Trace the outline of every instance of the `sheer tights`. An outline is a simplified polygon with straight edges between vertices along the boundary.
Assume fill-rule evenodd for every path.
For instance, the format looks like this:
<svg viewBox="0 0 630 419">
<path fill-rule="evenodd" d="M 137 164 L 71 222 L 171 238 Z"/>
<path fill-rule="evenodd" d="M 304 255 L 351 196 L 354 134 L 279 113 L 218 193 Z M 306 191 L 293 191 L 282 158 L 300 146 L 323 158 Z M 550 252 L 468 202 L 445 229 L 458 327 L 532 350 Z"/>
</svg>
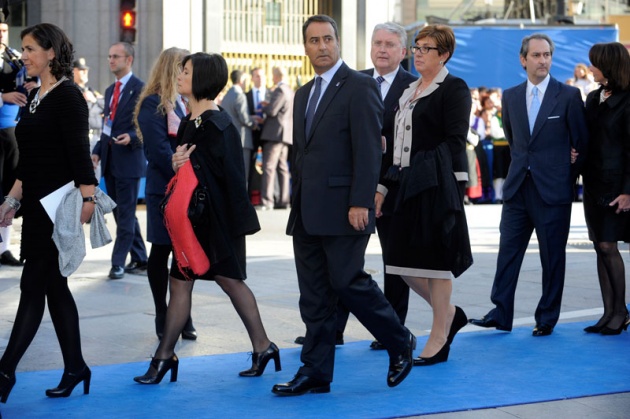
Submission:
<svg viewBox="0 0 630 419">
<path fill-rule="evenodd" d="M 270 344 L 263 325 L 254 295 L 244 281 L 218 276 L 214 279 L 228 296 L 245 326 L 253 346 L 254 352 L 262 352 L 267 349 Z M 167 313 L 164 335 L 155 353 L 155 359 L 167 359 L 173 356 L 176 343 L 189 317 L 194 281 L 183 281 L 170 277 L 170 298 Z"/>
<path fill-rule="evenodd" d="M 628 313 L 625 301 L 625 269 L 623 261 L 618 249 L 617 243 L 613 242 L 595 242 L 594 245 L 597 255 L 597 266 L 598 274 L 604 307 L 604 314 L 596 324 L 597 328 L 605 325 L 610 328 L 615 329 L 619 328 L 625 320 Z"/>
</svg>

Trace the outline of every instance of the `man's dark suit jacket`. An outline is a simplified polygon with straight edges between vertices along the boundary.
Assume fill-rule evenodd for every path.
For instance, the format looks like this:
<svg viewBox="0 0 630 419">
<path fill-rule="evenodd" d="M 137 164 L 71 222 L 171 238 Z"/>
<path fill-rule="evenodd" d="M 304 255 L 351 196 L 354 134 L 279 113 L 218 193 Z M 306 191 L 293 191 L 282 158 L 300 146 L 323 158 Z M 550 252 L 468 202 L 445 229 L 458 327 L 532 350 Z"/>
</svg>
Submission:
<svg viewBox="0 0 630 419">
<path fill-rule="evenodd" d="M 135 106 L 144 84 L 140 79 L 132 75 L 124 87 L 112 126 L 111 136 L 115 137 L 127 132 L 131 138 L 131 142 L 125 146 L 115 145 L 110 137 L 102 134 L 99 142 L 95 146 L 92 153 L 100 156 L 103 176 L 110 175 L 116 178 L 140 178 L 146 175 L 146 161 L 143 149 L 143 145 L 138 138 L 133 120 Z M 114 88 L 114 83 L 107 88 L 105 95 L 105 104 L 104 113 L 106 121 L 110 112 L 110 103 Z"/>
<path fill-rule="evenodd" d="M 381 179 L 393 163 L 394 134 L 395 122 L 395 117 L 399 107 L 399 99 L 405 89 L 413 82 L 417 80 L 417 76 L 412 74 L 400 67 L 388 92 L 384 100 L 384 109 L 382 134 L 386 139 L 386 152 L 382 155 L 381 174 Z M 392 196 L 384 200 L 382 211 L 385 215 L 390 215 L 393 211 L 395 199 Z M 361 70 L 361 72 L 373 77 L 374 73 L 374 69 Z"/>
<path fill-rule="evenodd" d="M 510 200 L 515 194 L 526 177 L 528 170 L 541 197 L 548 205 L 570 204 L 573 200 L 573 185 L 580 167 L 585 159 L 587 142 L 587 131 L 584 113 L 584 107 L 580 92 L 577 88 L 563 84 L 551 77 L 547 88 L 530 138 L 526 96 L 527 82 L 506 90 L 503 95 L 502 106 L 503 126 L 506 138 L 510 145 L 512 161 L 503 188 L 504 200 Z M 570 159 L 570 146 L 580 153 L 577 162 L 572 165 Z"/>
<path fill-rule="evenodd" d="M 252 137 L 253 141 L 254 151 L 258 149 L 259 146 L 261 146 L 261 135 L 263 126 L 258 128 L 259 129 L 252 130 Z M 254 107 L 253 89 L 250 89 L 246 94 L 248 110 L 250 115 L 254 115 L 257 113 Z M 271 91 L 267 88 L 265 91 L 265 97 L 260 99 L 262 101 L 269 101 L 271 96 Z"/>
<path fill-rule="evenodd" d="M 383 114 L 383 106 L 377 84 L 374 79 L 351 69 L 344 62 L 335 74 L 319 102 L 308 139 L 305 134 L 305 118 L 308 99 L 314 79 L 296 92 L 294 103 L 294 128 L 293 133 L 294 161 L 292 165 L 293 193 L 293 203 L 286 233 L 292 235 L 298 210 L 300 212 L 303 225 L 309 235 L 346 235 L 369 234 L 375 232 L 374 197 L 379 177 L 382 154 L 381 137 L 382 120 L 373 116 Z M 351 206 L 369 208 L 369 224 L 364 231 L 356 231 L 348 221 L 348 212 Z"/>
</svg>

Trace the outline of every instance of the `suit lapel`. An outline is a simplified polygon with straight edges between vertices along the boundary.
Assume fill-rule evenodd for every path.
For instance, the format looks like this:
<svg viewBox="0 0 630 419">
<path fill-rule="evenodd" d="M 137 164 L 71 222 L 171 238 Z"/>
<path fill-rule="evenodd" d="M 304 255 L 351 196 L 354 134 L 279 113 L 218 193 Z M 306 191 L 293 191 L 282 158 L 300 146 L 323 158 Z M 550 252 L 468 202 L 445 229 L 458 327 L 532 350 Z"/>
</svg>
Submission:
<svg viewBox="0 0 630 419">
<path fill-rule="evenodd" d="M 514 136 L 516 138 L 531 139 L 530 135 L 526 94 L 527 90 L 527 81 L 516 87 L 513 103 L 510 103 L 512 109 L 510 113 L 515 116 L 511 119 L 514 120 L 512 127 L 513 132 L 518 135 L 518 137 Z M 517 126 L 517 121 L 519 122 Z"/>
<path fill-rule="evenodd" d="M 294 102 L 294 125 L 293 129 L 294 135 L 294 141 L 297 142 L 300 140 L 304 143 L 306 142 L 305 129 L 305 121 L 306 109 L 308 101 L 309 93 L 311 90 L 315 80 L 313 79 L 300 88 L 296 94 L 296 98 Z"/>
<path fill-rule="evenodd" d="M 310 136 L 314 133 L 319 122 L 327 110 L 330 104 L 345 82 L 348 74 L 348 66 L 344 63 L 337 71 L 330 82 L 318 104 L 314 117 L 309 138 L 307 138 L 307 143 L 310 139 Z"/>
<path fill-rule="evenodd" d="M 131 77 L 124 87 L 122 93 L 121 98 L 118 105 L 118 109 L 124 109 L 129 101 L 131 97 L 134 93 L 136 87 L 136 83 L 134 77 Z"/>
</svg>

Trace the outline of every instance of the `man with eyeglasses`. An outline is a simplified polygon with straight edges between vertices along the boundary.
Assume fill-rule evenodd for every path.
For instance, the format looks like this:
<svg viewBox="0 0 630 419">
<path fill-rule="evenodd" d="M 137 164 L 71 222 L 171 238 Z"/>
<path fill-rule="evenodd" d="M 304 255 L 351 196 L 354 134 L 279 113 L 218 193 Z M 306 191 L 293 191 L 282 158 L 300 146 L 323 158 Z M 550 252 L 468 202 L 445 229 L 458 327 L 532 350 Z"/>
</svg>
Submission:
<svg viewBox="0 0 630 419">
<path fill-rule="evenodd" d="M 114 43 L 110 48 L 108 57 L 110 69 L 117 81 L 106 89 L 105 96 L 104 122 L 100 140 L 93 149 L 92 158 L 95 168 L 101 160 L 101 169 L 108 195 L 116 202 L 117 206 L 113 212 L 117 225 L 115 242 L 112 254 L 112 265 L 109 275 L 109 279 L 121 279 L 125 273 L 138 274 L 146 274 L 148 256 L 136 215 L 136 208 L 139 190 L 140 180 L 146 173 L 146 161 L 142 144 L 137 135 L 133 119 L 134 109 L 144 83 L 133 75 L 134 47 L 127 42 Z M 130 263 L 125 266 L 126 259 L 128 254 L 132 255 Z"/>
</svg>

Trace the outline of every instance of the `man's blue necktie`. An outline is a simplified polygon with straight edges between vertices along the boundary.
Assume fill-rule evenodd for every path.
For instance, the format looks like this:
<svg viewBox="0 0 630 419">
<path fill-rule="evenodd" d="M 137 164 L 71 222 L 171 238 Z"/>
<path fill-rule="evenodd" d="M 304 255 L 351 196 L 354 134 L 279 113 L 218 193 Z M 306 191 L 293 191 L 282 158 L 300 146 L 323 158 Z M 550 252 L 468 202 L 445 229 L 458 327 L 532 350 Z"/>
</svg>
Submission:
<svg viewBox="0 0 630 419">
<path fill-rule="evenodd" d="M 383 77 L 379 75 L 376 79 L 377 82 L 379 87 L 379 93 L 380 91 L 382 98 L 383 96 L 382 89 L 382 85 L 383 81 L 385 81 L 384 77 Z"/>
<path fill-rule="evenodd" d="M 533 95 L 529 111 L 529 118 L 530 136 L 533 132 L 534 126 L 538 113 L 540 109 L 541 105 L 538 94 L 539 90 L 537 87 L 534 87 L 532 91 Z"/>
<path fill-rule="evenodd" d="M 316 77 L 315 82 L 315 88 L 313 93 L 309 101 L 306 114 L 305 128 L 305 132 L 307 139 L 311 131 L 311 128 L 314 117 L 315 112 L 319 98 L 321 94 L 321 85 L 322 77 Z"/>
</svg>

